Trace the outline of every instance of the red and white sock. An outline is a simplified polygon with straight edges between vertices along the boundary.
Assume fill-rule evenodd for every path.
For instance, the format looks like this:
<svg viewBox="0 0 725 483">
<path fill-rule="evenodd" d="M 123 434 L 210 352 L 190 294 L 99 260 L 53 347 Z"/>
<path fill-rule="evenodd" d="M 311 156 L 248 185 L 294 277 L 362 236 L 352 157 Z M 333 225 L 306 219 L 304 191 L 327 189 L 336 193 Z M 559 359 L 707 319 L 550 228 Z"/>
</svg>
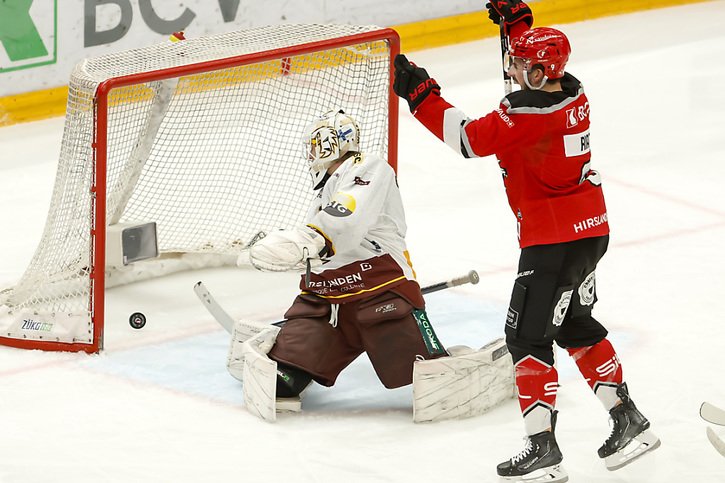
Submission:
<svg viewBox="0 0 725 483">
<path fill-rule="evenodd" d="M 584 378 L 608 411 L 620 400 L 616 394 L 616 388 L 624 381 L 620 362 L 611 344 L 606 338 L 592 346 L 567 349 L 568 353 L 572 356 Z"/>
<path fill-rule="evenodd" d="M 528 356 L 516 363 L 515 368 L 515 376 L 519 401 L 524 420 L 527 435 L 533 435 L 551 428 L 551 415 L 554 410 L 558 386 L 558 373 L 556 368 L 532 356 Z"/>
</svg>

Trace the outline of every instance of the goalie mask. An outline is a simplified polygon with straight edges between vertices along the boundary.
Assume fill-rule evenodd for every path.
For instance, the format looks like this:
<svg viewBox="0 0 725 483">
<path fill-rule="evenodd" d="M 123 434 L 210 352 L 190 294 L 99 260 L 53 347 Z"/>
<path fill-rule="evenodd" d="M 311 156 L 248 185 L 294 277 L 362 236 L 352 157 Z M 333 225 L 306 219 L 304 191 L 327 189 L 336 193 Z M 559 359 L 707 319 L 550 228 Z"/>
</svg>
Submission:
<svg viewBox="0 0 725 483">
<path fill-rule="evenodd" d="M 359 152 L 359 141 L 360 131 L 356 121 L 342 110 L 330 111 L 319 118 L 306 129 L 304 138 L 305 154 L 313 181 L 314 189 L 319 189 L 323 183 L 328 169 L 332 164 L 341 159 L 347 154 Z"/>
</svg>

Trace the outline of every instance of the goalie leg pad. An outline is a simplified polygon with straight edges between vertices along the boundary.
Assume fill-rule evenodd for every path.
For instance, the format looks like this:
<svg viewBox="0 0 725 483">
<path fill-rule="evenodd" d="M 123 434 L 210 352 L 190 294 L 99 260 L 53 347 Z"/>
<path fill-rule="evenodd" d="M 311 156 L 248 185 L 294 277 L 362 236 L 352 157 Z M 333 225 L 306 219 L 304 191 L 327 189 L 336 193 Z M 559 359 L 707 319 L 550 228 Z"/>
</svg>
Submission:
<svg viewBox="0 0 725 483">
<path fill-rule="evenodd" d="M 275 340 L 277 332 L 270 328 L 265 330 L 243 343 L 241 347 L 243 362 L 244 397 L 245 405 L 249 412 L 267 421 L 274 422 L 276 418 L 276 396 L 277 374 L 277 363 L 267 356 Z"/>
<path fill-rule="evenodd" d="M 243 371 L 244 361 L 243 344 L 261 332 L 267 330 L 271 330 L 275 336 L 279 332 L 280 328 L 276 326 L 264 323 L 243 320 L 239 320 L 235 324 L 232 331 L 231 340 L 227 361 L 227 367 L 230 374 L 238 380 L 243 381 Z"/>
<path fill-rule="evenodd" d="M 504 401 L 514 397 L 514 373 L 512 360 L 503 339 L 498 339 L 474 352 L 459 348 L 451 348 L 457 355 L 415 362 L 413 372 L 414 422 L 424 422 L 466 418 L 482 414 Z"/>
</svg>

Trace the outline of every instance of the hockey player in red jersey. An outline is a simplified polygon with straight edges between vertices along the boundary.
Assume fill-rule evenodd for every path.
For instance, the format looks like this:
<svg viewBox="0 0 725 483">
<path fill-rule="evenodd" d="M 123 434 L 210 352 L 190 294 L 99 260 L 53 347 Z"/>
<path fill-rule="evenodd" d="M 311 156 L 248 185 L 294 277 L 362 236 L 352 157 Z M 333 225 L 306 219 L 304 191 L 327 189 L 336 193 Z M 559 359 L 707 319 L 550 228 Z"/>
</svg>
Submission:
<svg viewBox="0 0 725 483">
<path fill-rule="evenodd" d="M 568 477 L 560 464 L 563 458 L 555 439 L 556 414 L 555 405 L 558 383 L 553 351 L 554 342 L 568 351 L 597 397 L 609 412 L 613 425 L 612 433 L 598 451 L 609 470 L 616 470 L 640 455 L 659 446 L 659 439 L 650 431 L 647 419 L 638 411 L 628 393 L 619 360 L 607 337 L 607 331 L 591 314 L 596 299 L 594 269 L 606 251 L 609 238 L 608 220 L 599 174 L 590 167 L 589 120 L 590 106 L 580 82 L 565 70 L 571 48 L 565 34 L 553 28 L 532 28 L 533 15 L 527 4 L 519 0 L 495 0 L 487 5 L 493 23 L 502 23 L 510 43 L 508 73 L 521 88 L 505 96 L 498 107 L 487 115 L 473 120 L 441 97 L 439 84 L 422 69 L 400 55 L 395 60 L 394 92 L 406 100 L 415 118 L 457 152 L 468 158 L 495 155 L 499 162 L 510 207 L 517 220 L 521 253 L 505 325 L 506 341 L 515 365 L 516 383 L 528 441 L 523 451 L 497 467 L 498 474 L 508 481 L 566 481 Z"/>
</svg>

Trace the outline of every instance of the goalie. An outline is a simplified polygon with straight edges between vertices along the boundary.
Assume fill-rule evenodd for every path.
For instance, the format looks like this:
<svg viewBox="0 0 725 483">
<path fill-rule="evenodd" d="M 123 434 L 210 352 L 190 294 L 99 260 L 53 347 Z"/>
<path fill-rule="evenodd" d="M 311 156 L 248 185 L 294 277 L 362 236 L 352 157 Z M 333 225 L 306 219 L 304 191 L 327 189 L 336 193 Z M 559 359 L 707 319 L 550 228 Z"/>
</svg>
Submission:
<svg viewBox="0 0 725 483">
<path fill-rule="evenodd" d="M 246 357 L 242 345 L 249 335 L 240 326 L 235 328 L 229 364 L 230 372 L 244 381 L 245 400 L 249 409 L 265 419 L 274 419 L 274 397 L 294 407 L 299 395 L 313 380 L 325 386 L 332 386 L 342 370 L 362 353 L 367 353 L 377 375 L 387 389 L 411 384 L 414 361 L 438 358 L 447 354 L 428 321 L 424 301 L 409 258 L 405 241 L 406 225 L 401 197 L 393 168 L 379 156 L 360 153 L 360 130 L 356 121 L 341 110 L 324 114 L 307 129 L 304 141 L 314 189 L 319 191 L 308 213 L 306 225 L 297 229 L 273 231 L 249 249 L 249 261 L 257 269 L 271 272 L 312 267 L 301 279 L 301 292 L 285 314 L 286 323 L 280 328 L 269 326 L 247 342 Z M 272 374 L 273 386 L 268 373 L 275 370 L 267 360 L 276 362 L 276 377 Z"/>
<path fill-rule="evenodd" d="M 300 394 L 313 381 L 331 387 L 341 372 L 363 352 L 367 353 L 378 377 L 386 388 L 396 388 L 413 383 L 415 421 L 428 421 L 476 415 L 513 395 L 513 370 L 503 340 L 495 341 L 479 351 L 459 346 L 450 356 L 437 337 L 425 313 L 425 303 L 408 255 L 405 240 L 406 226 L 401 197 L 393 169 L 380 157 L 360 152 L 359 127 L 354 119 L 340 110 L 326 113 L 307 129 L 304 141 L 314 189 L 319 191 L 309 211 L 306 225 L 297 229 L 275 231 L 253 244 L 246 260 L 240 255 L 240 266 L 249 262 L 258 269 L 268 271 L 308 269 L 300 284 L 301 292 L 286 313 L 283 327 L 239 320 L 234 327 L 228 363 L 230 374 L 244 382 L 244 398 L 249 411 L 266 420 L 275 420 L 277 410 L 298 411 L 301 407 Z"/>
</svg>

